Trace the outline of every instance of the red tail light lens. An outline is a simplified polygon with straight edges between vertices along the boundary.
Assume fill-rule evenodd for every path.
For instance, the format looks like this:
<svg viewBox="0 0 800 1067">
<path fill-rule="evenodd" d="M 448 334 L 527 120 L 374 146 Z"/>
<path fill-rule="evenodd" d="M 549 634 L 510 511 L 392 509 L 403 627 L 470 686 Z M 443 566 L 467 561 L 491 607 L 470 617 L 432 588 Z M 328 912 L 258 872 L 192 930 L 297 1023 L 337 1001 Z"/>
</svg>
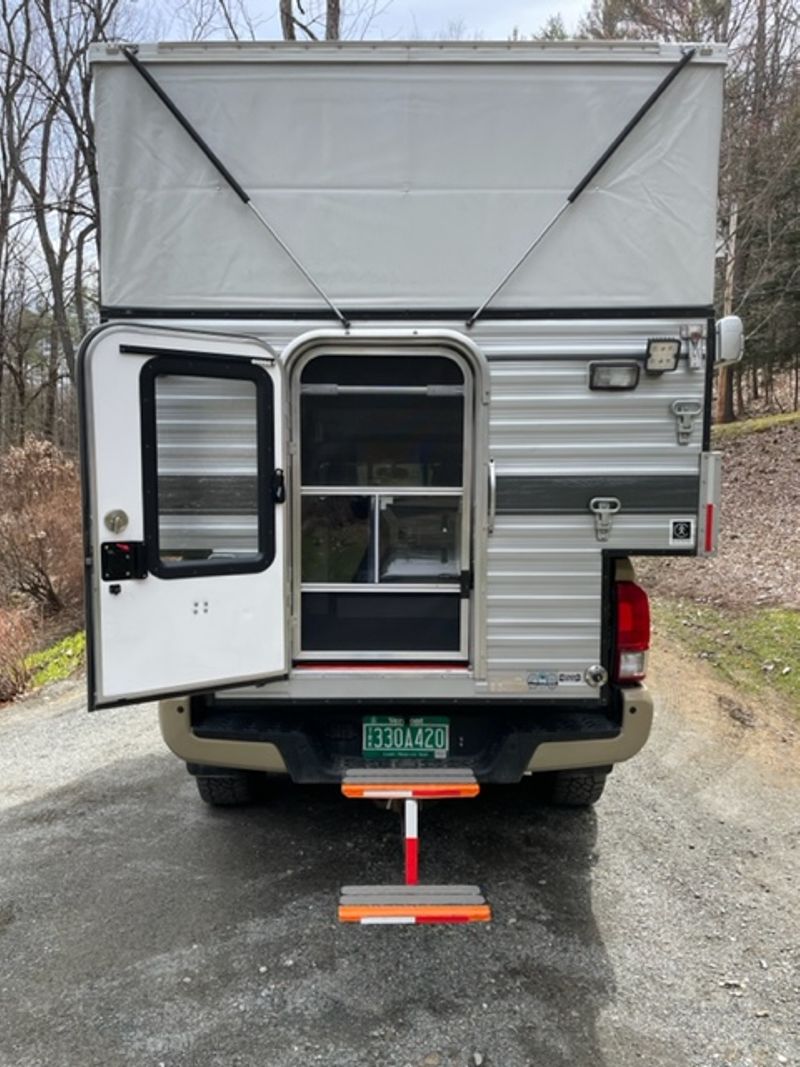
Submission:
<svg viewBox="0 0 800 1067">
<path fill-rule="evenodd" d="M 633 682 L 640 681 L 646 676 L 646 654 L 650 644 L 650 613 L 648 596 L 640 586 L 630 581 L 615 582 L 616 612 L 616 659 L 615 680 L 619 682 Z"/>
</svg>

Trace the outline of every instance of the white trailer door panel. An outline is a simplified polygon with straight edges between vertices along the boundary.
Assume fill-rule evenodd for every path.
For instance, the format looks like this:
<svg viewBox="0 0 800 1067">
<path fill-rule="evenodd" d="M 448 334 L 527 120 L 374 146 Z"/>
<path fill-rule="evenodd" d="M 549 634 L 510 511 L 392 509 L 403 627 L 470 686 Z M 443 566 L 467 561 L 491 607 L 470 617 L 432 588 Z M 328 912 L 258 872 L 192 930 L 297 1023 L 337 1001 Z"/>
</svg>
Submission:
<svg viewBox="0 0 800 1067">
<path fill-rule="evenodd" d="M 134 326 L 110 326 L 86 341 L 81 360 L 84 441 L 90 704 L 96 707 L 265 679 L 287 673 L 284 501 L 283 387 L 280 366 L 256 339 Z"/>
</svg>

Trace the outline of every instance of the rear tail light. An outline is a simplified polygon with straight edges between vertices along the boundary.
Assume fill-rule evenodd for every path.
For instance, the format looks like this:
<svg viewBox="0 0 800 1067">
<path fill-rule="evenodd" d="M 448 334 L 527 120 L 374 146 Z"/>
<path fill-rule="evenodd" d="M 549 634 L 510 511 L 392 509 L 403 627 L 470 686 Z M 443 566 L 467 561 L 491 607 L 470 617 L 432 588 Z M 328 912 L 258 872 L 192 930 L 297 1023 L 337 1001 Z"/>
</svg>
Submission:
<svg viewBox="0 0 800 1067">
<path fill-rule="evenodd" d="M 650 642 L 650 613 L 648 596 L 640 586 L 630 581 L 615 582 L 616 612 L 616 652 L 614 680 L 623 683 L 640 681 L 646 676 L 646 655 Z"/>
</svg>

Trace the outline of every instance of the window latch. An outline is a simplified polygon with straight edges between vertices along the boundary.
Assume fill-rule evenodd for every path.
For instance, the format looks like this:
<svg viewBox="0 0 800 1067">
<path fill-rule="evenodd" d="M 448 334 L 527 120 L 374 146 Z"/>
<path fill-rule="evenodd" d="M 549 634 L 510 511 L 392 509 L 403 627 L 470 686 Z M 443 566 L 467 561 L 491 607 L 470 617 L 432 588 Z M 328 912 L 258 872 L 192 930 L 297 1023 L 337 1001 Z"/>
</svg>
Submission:
<svg viewBox="0 0 800 1067">
<path fill-rule="evenodd" d="M 273 472 L 271 482 L 271 494 L 273 503 L 278 504 L 285 503 L 286 497 L 285 478 L 283 469 L 277 467 Z"/>
</svg>

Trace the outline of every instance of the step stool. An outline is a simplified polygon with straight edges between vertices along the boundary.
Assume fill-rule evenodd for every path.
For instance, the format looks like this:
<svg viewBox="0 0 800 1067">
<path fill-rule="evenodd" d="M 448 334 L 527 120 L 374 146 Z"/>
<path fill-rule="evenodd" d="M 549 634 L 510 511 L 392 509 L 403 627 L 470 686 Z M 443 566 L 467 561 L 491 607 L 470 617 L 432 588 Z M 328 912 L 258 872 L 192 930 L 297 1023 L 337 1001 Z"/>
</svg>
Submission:
<svg viewBox="0 0 800 1067">
<path fill-rule="evenodd" d="M 342 888 L 339 906 L 339 921 L 369 925 L 397 925 L 484 922 L 491 920 L 491 910 L 479 888 L 467 885 L 418 885 L 419 856 L 418 807 L 420 800 L 471 798 L 478 795 L 480 788 L 471 770 L 458 768 L 422 769 L 384 768 L 376 767 L 348 771 L 342 782 L 343 795 L 352 799 L 404 800 L 405 884 L 380 886 L 346 886 Z"/>
</svg>

